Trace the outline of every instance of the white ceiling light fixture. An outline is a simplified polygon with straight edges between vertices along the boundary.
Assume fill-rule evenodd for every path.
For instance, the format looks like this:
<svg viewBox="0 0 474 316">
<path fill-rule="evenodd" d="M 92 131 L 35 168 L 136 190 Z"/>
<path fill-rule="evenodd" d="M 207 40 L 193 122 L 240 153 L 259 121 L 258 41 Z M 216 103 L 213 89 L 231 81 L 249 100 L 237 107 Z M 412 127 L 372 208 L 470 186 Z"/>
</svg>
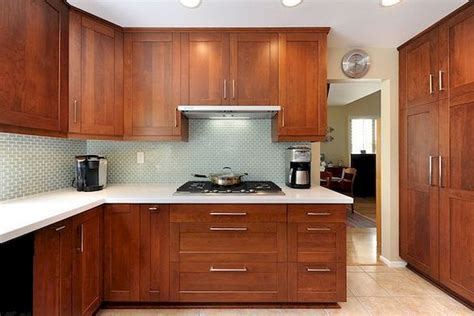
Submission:
<svg viewBox="0 0 474 316">
<path fill-rule="evenodd" d="M 381 5 L 384 7 L 389 7 L 400 3 L 402 1 L 400 0 L 381 0 Z"/>
<path fill-rule="evenodd" d="M 303 0 L 281 0 L 283 6 L 288 7 L 295 7 L 302 3 Z"/>
<path fill-rule="evenodd" d="M 184 6 L 188 8 L 196 8 L 201 4 L 201 0 L 179 0 L 180 3 Z"/>
</svg>

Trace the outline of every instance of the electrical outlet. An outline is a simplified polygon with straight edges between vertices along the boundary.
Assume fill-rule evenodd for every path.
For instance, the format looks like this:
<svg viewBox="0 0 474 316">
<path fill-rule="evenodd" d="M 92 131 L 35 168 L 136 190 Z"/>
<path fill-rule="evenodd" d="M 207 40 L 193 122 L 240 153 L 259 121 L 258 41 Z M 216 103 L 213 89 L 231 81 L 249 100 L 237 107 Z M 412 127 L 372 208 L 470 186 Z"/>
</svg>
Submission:
<svg viewBox="0 0 474 316">
<path fill-rule="evenodd" d="M 144 162 L 144 152 L 137 152 L 137 163 L 139 164 L 143 164 Z"/>
</svg>

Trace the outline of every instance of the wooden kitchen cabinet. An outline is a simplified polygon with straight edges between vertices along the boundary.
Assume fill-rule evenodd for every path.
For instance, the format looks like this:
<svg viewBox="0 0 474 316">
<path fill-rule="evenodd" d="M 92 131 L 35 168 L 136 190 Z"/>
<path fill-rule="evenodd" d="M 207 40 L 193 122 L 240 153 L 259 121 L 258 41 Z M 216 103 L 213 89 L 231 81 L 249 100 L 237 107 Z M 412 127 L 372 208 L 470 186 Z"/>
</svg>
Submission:
<svg viewBox="0 0 474 316">
<path fill-rule="evenodd" d="M 124 46 L 124 86 L 125 120 L 124 139 L 160 140 L 187 140 L 187 118 L 182 117 L 177 109 L 180 104 L 180 92 L 181 46 L 180 33 L 152 32 L 131 32 L 125 33 Z"/>
<path fill-rule="evenodd" d="M 72 292 L 73 315 L 93 315 L 98 309 L 102 303 L 103 285 L 103 207 L 97 207 L 72 218 L 72 227 L 74 247 L 73 253 L 72 278 L 73 287 Z"/>
<path fill-rule="evenodd" d="M 229 104 L 230 100 L 229 87 L 229 34 L 224 32 L 198 32 L 194 33 L 181 33 L 181 103 L 195 105 L 214 105 Z"/>
<path fill-rule="evenodd" d="M 104 223 L 104 300 L 108 302 L 150 302 L 167 301 L 169 297 L 169 207 L 165 205 L 145 205 L 111 204 L 105 206 Z"/>
<path fill-rule="evenodd" d="M 470 2 L 420 35 L 400 48 L 400 250 L 401 256 L 410 265 L 470 304 L 474 305 L 474 289 L 472 277 L 472 255 L 474 251 L 474 234 L 472 228 L 474 224 L 474 167 L 472 160 L 474 137 L 472 126 L 474 118 L 474 63 L 469 56 L 474 55 L 474 4 Z M 427 73 L 430 59 L 432 63 L 430 71 L 434 76 L 434 91 L 431 95 L 426 93 L 426 78 L 422 79 L 420 68 Z M 409 66 L 407 49 L 417 46 L 425 48 L 418 49 L 417 56 Z M 416 90 L 416 80 L 423 83 L 424 90 Z"/>
<path fill-rule="evenodd" d="M 69 136 L 85 138 L 121 138 L 123 133 L 123 32 L 104 22 L 84 15 L 72 9 L 70 13 L 69 28 Z"/>
<path fill-rule="evenodd" d="M 68 54 L 67 39 L 68 21 L 68 8 L 61 0 L 20 1 L 16 0 L 1 0 L 0 5 L 0 29 L 0 131 L 51 136 L 65 136 L 67 132 L 67 119 L 68 71 L 67 66 Z"/>
<path fill-rule="evenodd" d="M 72 255 L 73 251 L 72 240 L 72 221 L 69 219 L 41 229 L 35 233 L 33 275 L 33 315 L 67 316 L 72 314 Z"/>
<path fill-rule="evenodd" d="M 281 33 L 279 40 L 279 101 L 282 109 L 273 120 L 273 141 L 320 141 L 326 136 L 327 120 L 327 33 Z"/>
</svg>

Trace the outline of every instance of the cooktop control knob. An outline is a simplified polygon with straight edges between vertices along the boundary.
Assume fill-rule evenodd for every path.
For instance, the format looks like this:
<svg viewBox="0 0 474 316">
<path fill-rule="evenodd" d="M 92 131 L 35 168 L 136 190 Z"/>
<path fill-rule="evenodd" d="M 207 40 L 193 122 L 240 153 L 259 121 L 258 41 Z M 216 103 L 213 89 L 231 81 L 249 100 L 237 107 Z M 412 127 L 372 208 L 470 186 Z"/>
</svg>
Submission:
<svg viewBox="0 0 474 316">
<path fill-rule="evenodd" d="M 254 189 L 250 189 L 249 192 L 251 193 L 255 193 L 255 190 Z"/>
<path fill-rule="evenodd" d="M 212 193 L 216 193 L 220 192 L 216 189 L 212 191 L 214 192 Z"/>
<path fill-rule="evenodd" d="M 202 192 L 207 193 L 209 193 L 209 191 L 210 190 L 206 189 Z"/>
<path fill-rule="evenodd" d="M 231 189 L 227 189 L 226 192 L 228 193 L 232 193 L 232 190 Z"/>
<path fill-rule="evenodd" d="M 242 193 L 246 193 L 246 190 L 245 189 L 241 189 L 240 192 Z"/>
</svg>

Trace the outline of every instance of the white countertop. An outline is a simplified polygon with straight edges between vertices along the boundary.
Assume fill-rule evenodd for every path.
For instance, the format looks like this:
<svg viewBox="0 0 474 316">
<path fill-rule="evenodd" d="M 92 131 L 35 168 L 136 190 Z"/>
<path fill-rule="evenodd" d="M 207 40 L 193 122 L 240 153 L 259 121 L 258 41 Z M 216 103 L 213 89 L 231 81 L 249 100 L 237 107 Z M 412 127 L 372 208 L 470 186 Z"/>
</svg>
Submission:
<svg viewBox="0 0 474 316">
<path fill-rule="evenodd" d="M 78 192 L 74 189 L 59 190 L 8 201 L 0 203 L 0 243 L 2 243 L 65 219 L 105 203 L 162 204 L 353 204 L 353 199 L 349 197 L 316 185 L 310 189 L 292 189 L 280 184 L 286 195 L 270 195 L 250 196 L 245 194 L 193 195 L 173 195 L 178 185 L 169 185 L 111 185 L 102 191 L 92 192 Z"/>
</svg>

